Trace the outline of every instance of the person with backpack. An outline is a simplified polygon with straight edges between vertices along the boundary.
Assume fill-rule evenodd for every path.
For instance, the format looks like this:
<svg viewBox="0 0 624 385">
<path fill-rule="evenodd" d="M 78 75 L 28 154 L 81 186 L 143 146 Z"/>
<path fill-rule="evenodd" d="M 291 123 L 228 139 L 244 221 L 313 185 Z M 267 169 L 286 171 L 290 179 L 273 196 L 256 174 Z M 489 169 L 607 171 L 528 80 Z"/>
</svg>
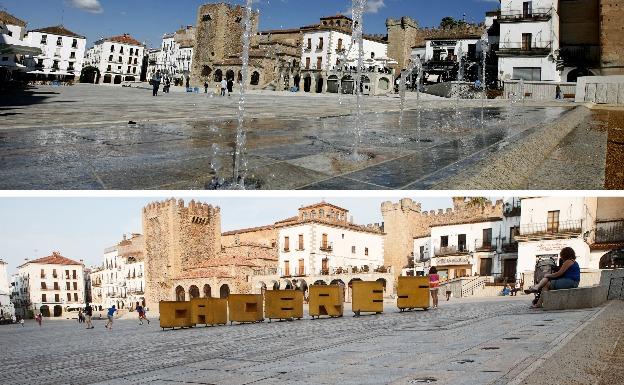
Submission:
<svg viewBox="0 0 624 385">
<path fill-rule="evenodd" d="M 152 77 L 151 81 L 153 88 L 153 96 L 157 96 L 158 95 L 158 91 L 160 87 L 160 82 L 161 84 L 162 78 L 160 72 L 160 70 L 158 70 Z"/>
</svg>

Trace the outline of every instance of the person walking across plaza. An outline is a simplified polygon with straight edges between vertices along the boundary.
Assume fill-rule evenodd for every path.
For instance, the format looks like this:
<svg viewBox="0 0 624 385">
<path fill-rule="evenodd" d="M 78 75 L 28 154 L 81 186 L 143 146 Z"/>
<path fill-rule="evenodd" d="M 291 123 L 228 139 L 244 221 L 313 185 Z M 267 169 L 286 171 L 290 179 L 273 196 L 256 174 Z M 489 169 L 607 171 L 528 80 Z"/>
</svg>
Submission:
<svg viewBox="0 0 624 385">
<path fill-rule="evenodd" d="M 205 94 L 206 93 L 207 95 L 208 91 L 209 85 L 207 81 L 204 83 Z"/>
<path fill-rule="evenodd" d="M 83 322 L 83 314 L 82 309 L 79 309 L 78 316 L 78 322 L 79 324 Z"/>
<path fill-rule="evenodd" d="M 222 79 L 220 83 L 221 87 L 221 96 L 225 96 L 226 95 L 227 87 L 227 81 L 226 79 Z"/>
<path fill-rule="evenodd" d="M 38 313 L 35 318 L 36 322 L 38 323 L 41 328 L 42 325 L 42 321 L 43 317 L 42 313 Z"/>
<path fill-rule="evenodd" d="M 89 303 L 87 303 L 85 309 L 85 315 L 86 329 L 93 329 L 92 321 L 93 309 Z"/>
<path fill-rule="evenodd" d="M 158 95 L 158 91 L 160 87 L 160 84 L 162 80 L 162 78 L 160 74 L 160 70 L 159 70 L 152 76 L 151 83 L 152 81 L 153 91 L 153 96 L 157 96 Z"/>
<path fill-rule="evenodd" d="M 562 95 L 562 91 L 560 85 L 557 85 L 556 88 L 556 100 L 561 100 L 563 99 Z"/>
<path fill-rule="evenodd" d="M 107 314 L 108 320 L 106 324 L 105 323 L 105 328 L 112 330 L 112 327 L 114 318 L 114 314 L 118 311 L 115 306 L 116 305 L 112 305 L 112 307 L 108 309 L 108 313 Z"/>
<path fill-rule="evenodd" d="M 430 287 L 430 291 L 432 299 L 433 305 L 433 309 L 437 309 L 438 307 L 438 294 L 440 282 L 440 278 L 438 274 L 437 275 L 437 270 L 435 266 L 430 268 L 429 273 Z"/>
<path fill-rule="evenodd" d="M 146 320 L 149 326 L 150 323 L 150 320 L 146 317 L 146 313 L 144 308 L 140 305 L 138 305 L 136 309 L 137 311 L 140 323 L 140 325 L 143 325 L 143 320 Z"/>
</svg>

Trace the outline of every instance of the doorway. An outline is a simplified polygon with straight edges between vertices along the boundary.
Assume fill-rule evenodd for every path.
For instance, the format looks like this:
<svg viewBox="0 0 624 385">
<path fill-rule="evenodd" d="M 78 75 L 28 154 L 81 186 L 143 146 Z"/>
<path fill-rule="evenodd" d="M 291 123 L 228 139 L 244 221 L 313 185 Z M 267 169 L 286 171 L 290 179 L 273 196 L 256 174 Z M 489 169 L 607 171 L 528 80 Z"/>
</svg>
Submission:
<svg viewBox="0 0 624 385">
<path fill-rule="evenodd" d="M 481 258 L 480 261 L 480 275 L 483 276 L 489 276 L 491 275 L 492 267 L 492 258 Z"/>
<path fill-rule="evenodd" d="M 516 277 L 517 263 L 517 259 L 506 259 L 504 260 L 503 261 L 503 277 L 506 281 L 511 283 L 515 281 Z"/>
</svg>

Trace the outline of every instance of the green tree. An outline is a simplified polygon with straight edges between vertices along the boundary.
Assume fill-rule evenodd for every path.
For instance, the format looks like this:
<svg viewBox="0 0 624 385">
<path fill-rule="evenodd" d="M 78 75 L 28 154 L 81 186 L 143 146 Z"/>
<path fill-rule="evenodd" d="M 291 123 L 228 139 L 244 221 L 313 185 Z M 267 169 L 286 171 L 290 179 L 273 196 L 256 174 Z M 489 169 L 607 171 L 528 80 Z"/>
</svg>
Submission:
<svg viewBox="0 0 624 385">
<path fill-rule="evenodd" d="M 96 82 L 96 80 L 99 80 L 100 72 L 96 67 L 90 66 L 86 66 L 82 68 L 82 69 L 79 82 L 84 83 L 91 83 L 91 84 Z"/>
</svg>

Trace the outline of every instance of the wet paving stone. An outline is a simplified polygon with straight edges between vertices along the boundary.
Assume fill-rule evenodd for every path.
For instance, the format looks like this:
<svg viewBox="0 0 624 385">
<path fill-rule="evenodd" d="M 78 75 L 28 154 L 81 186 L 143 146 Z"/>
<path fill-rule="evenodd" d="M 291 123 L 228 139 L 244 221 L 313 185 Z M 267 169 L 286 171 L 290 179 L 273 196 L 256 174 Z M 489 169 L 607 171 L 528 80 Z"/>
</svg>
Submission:
<svg viewBox="0 0 624 385">
<path fill-rule="evenodd" d="M 504 107 L 499 103 L 484 110 L 485 120 L 481 120 L 481 108 L 471 106 L 467 100 L 456 110 L 449 101 L 430 102 L 419 113 L 413 110 L 406 111 L 403 126 L 399 126 L 397 112 L 386 112 L 398 108 L 398 99 L 378 98 L 367 100 L 364 127 L 357 133 L 350 113 L 354 101 L 346 97 L 342 106 L 332 97 L 277 94 L 250 95 L 247 105 L 249 114 L 245 121 L 248 176 L 253 176 L 260 189 L 412 189 L 429 188 L 471 166 L 486 156 L 502 151 L 508 142 L 518 140 L 535 125 L 556 120 L 566 111 L 567 107 Z M 0 175 L 4 176 L 0 188 L 70 189 L 93 186 L 110 189 L 144 189 L 190 187 L 200 189 L 215 176 L 229 178 L 233 171 L 228 157 L 235 149 L 237 98 L 213 98 L 203 95 L 173 94 L 151 99 L 147 90 L 77 86 L 70 89 L 32 91 L 40 104 L 11 106 L 1 112 L 21 114 L 8 117 L 0 126 Z M 51 169 L 77 168 L 83 171 L 56 176 L 52 175 Z M 364 160 L 355 162 L 349 158 L 354 151 L 364 155 Z M 216 176 L 213 167 L 215 158 L 219 165 Z M 414 108 L 413 101 L 407 107 Z"/>
</svg>

